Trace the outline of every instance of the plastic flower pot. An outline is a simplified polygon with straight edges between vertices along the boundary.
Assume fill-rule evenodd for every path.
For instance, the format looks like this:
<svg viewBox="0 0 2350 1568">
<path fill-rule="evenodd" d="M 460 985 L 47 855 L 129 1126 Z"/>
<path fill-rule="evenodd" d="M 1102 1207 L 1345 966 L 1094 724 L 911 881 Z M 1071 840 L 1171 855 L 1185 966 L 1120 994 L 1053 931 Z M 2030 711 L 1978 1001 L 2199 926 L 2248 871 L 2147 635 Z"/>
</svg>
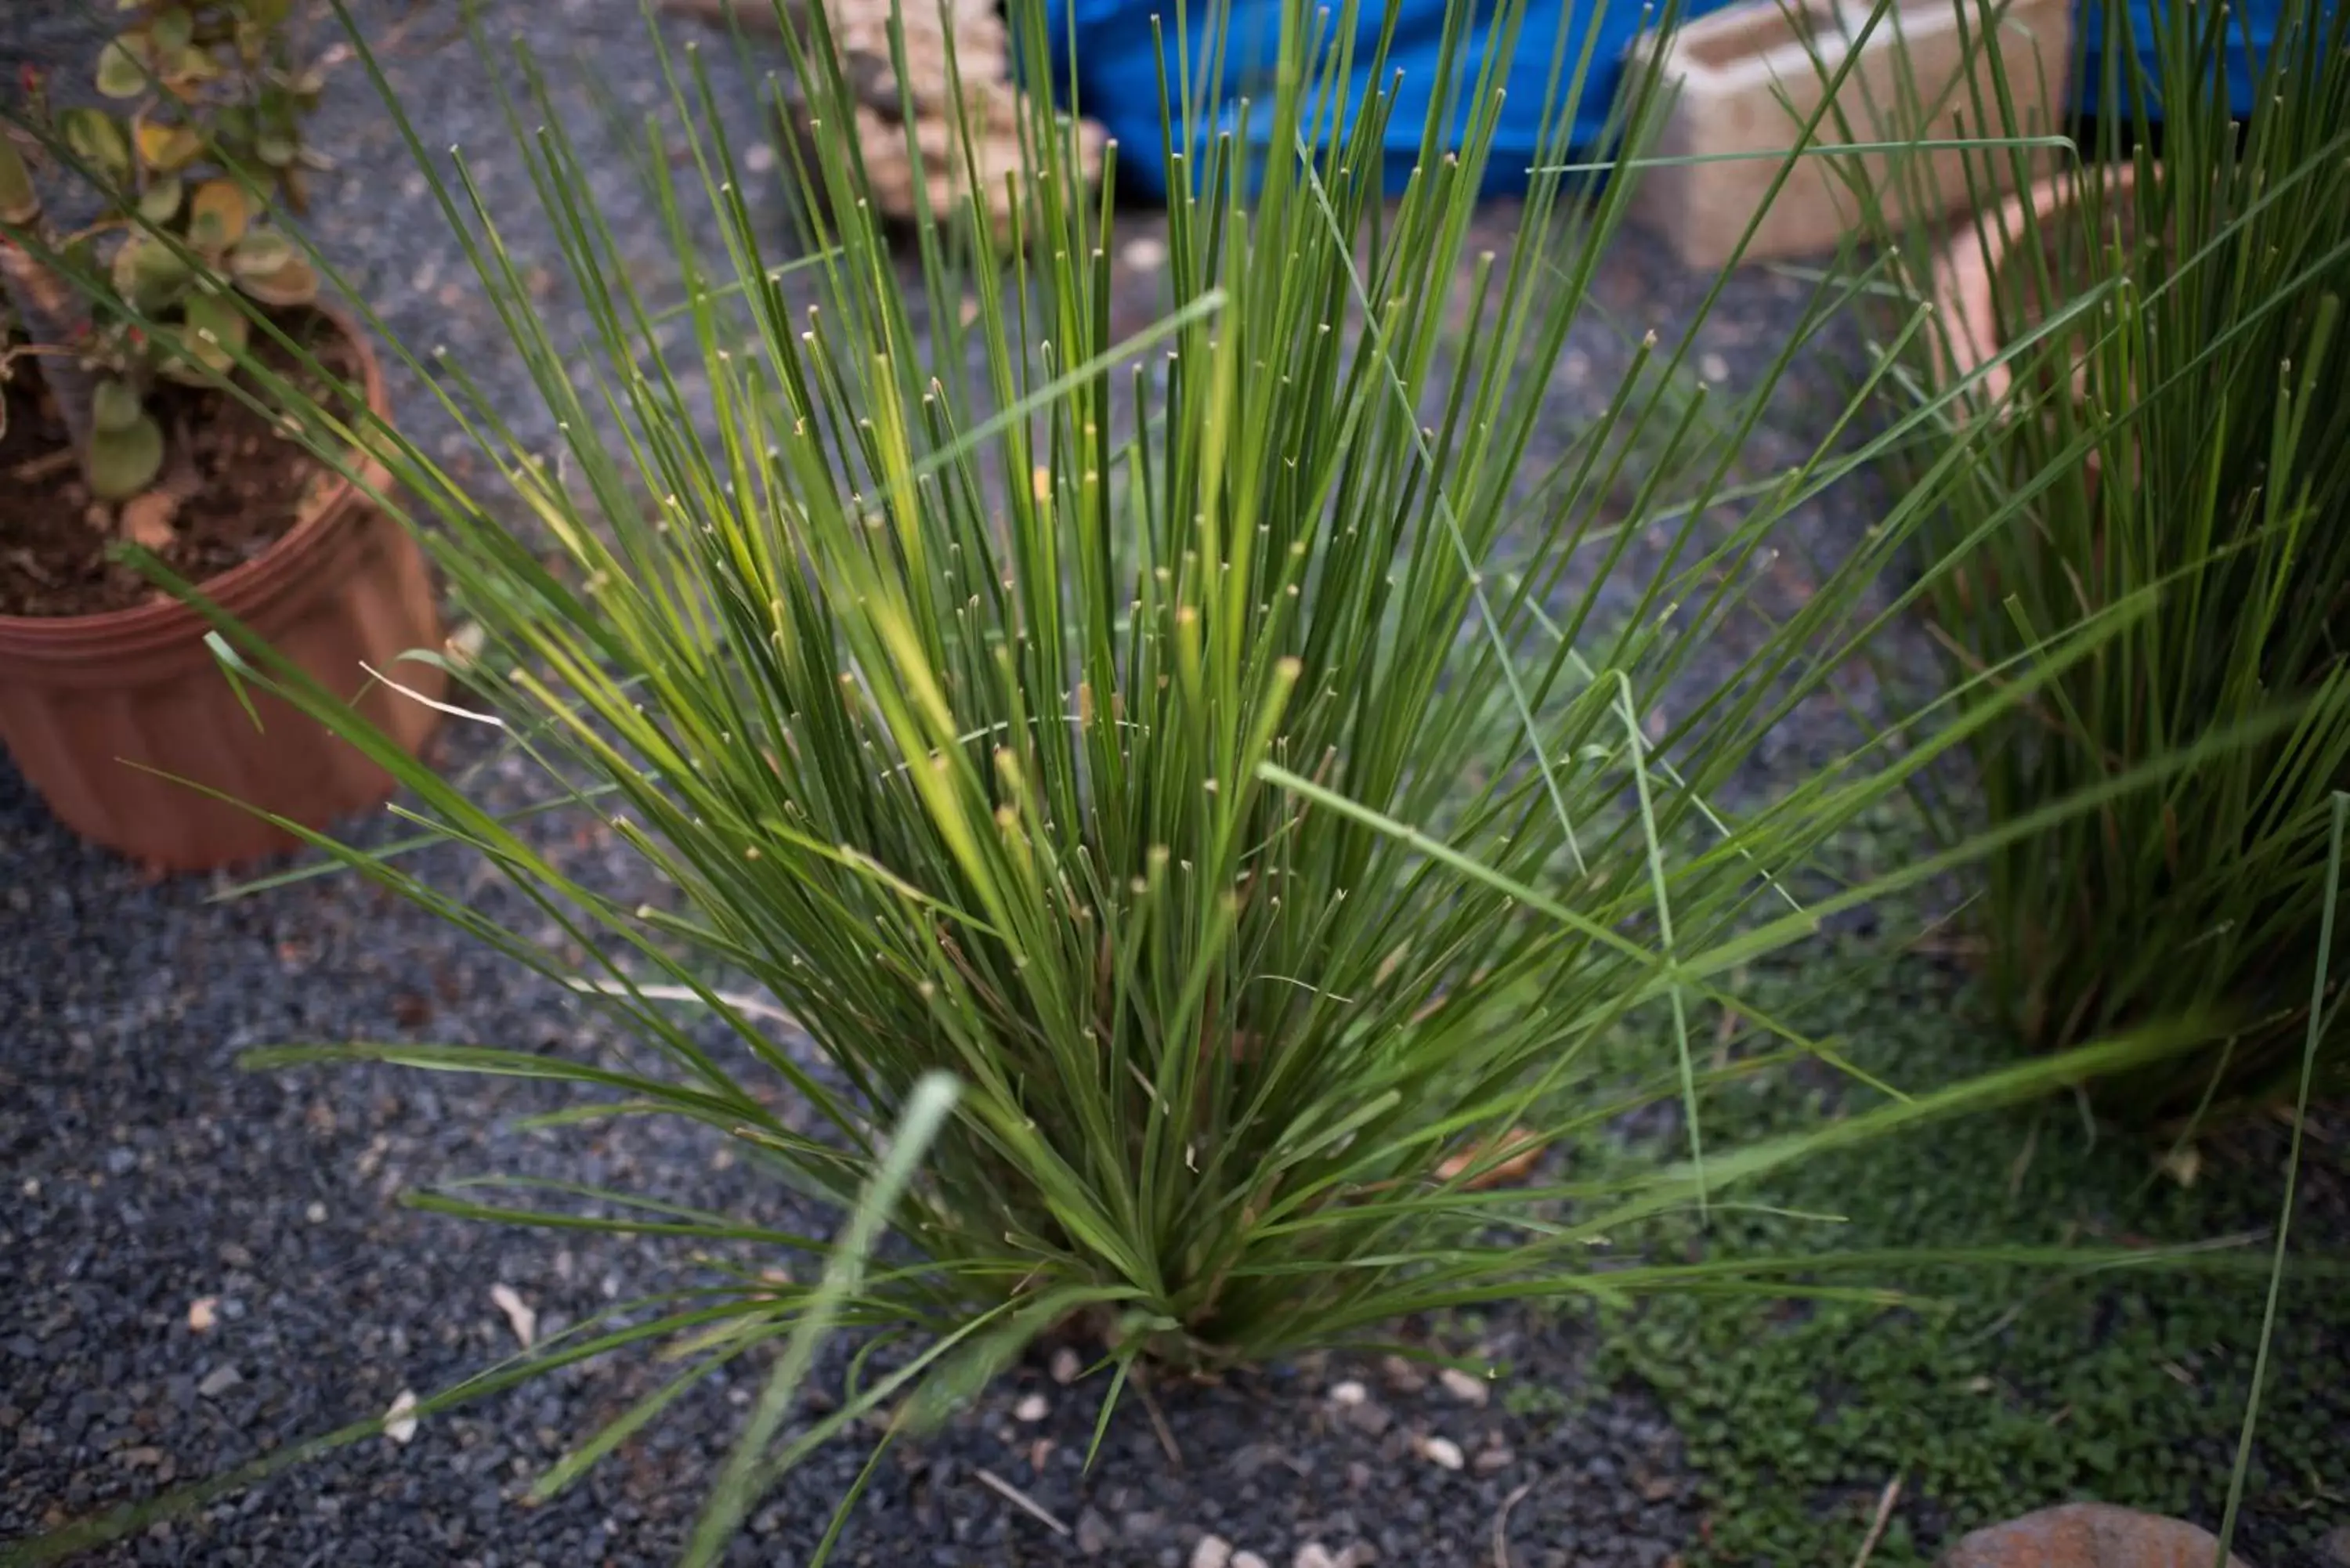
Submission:
<svg viewBox="0 0 2350 1568">
<path fill-rule="evenodd" d="M 162 872 L 208 869 L 258 859 L 298 841 L 247 807 L 317 827 L 387 798 L 393 780 L 362 753 L 284 704 L 228 679 L 206 639 L 213 624 L 184 604 L 161 597 L 130 609 L 55 617 L 0 616 L 0 742 L 57 816 L 78 834 Z M 439 669 L 411 661 L 391 671 L 391 660 L 409 649 L 442 647 L 442 631 L 427 566 L 415 542 L 347 478 L 332 476 L 291 529 L 255 557 L 197 585 L 203 596 L 244 622 L 323 686 L 350 698 L 391 738 L 412 752 L 433 732 L 437 711 L 374 680 L 369 667 L 432 699 L 446 683 Z M 366 402 L 380 418 L 389 412 L 379 360 L 347 317 L 321 312 L 358 350 Z M 362 471 L 380 491 L 390 477 L 372 462 Z"/>
<path fill-rule="evenodd" d="M 1642 69 L 1661 73 L 1674 97 L 1648 158 L 1670 161 L 1644 170 L 1632 216 L 1695 269 L 1826 252 L 1872 223 L 1853 185 L 1872 190 L 1886 223 L 1939 218 L 2013 185 L 2018 156 L 2007 146 L 1962 145 L 2054 131 L 2068 78 L 2073 25 L 2072 0 L 1912 0 L 1895 5 L 1866 33 L 1873 7 L 1859 0 L 1755 0 L 1636 42 L 1627 61 L 1633 83 Z M 1773 183 L 1833 84 L 1834 104 L 1819 116 L 1804 154 L 1773 196 Z M 1857 144 L 1901 144 L 1893 151 L 1854 154 L 1814 150 Z M 2002 121 L 2000 78 L 2014 119 Z"/>
<path fill-rule="evenodd" d="M 2109 232 L 2091 236 L 2081 209 L 2085 177 L 2077 172 L 2053 176 L 2012 197 L 1975 224 L 1963 228 L 1947 244 L 1937 261 L 1934 282 L 1935 312 L 1941 327 L 1944 374 L 1954 383 L 1975 378 L 1968 403 L 1980 410 L 2012 410 L 2013 366 L 2000 356 L 2007 345 L 2002 327 L 2011 332 L 2043 319 L 2050 303 L 2039 296 L 2043 277 L 2059 281 L 2087 258 L 2103 255 L 2129 238 L 2135 213 L 2136 169 L 2129 164 L 2114 164 L 2095 169 L 2088 177 L 2102 182 L 2101 217 Z M 2094 447 L 2086 456 L 2085 475 L 2093 504 L 2101 478 L 2102 452 Z M 2020 247 L 2034 234 L 2050 253 L 2047 266 L 2028 265 Z M 2086 367 L 2075 365 L 2071 395 L 2085 395 Z"/>
</svg>

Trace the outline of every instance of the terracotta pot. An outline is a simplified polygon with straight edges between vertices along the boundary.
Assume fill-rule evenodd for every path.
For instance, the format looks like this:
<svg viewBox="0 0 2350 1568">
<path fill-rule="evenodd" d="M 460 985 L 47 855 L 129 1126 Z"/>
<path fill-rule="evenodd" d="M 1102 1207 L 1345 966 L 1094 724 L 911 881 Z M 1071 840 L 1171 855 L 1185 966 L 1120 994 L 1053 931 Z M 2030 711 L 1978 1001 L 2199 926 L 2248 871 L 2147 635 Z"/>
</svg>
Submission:
<svg viewBox="0 0 2350 1568">
<path fill-rule="evenodd" d="M 1994 358 L 2001 348 L 1993 292 L 2010 267 L 2012 252 L 2024 238 L 2027 209 L 2045 234 L 2076 232 L 2055 227 L 2060 222 L 2079 223 L 2069 211 L 2075 205 L 2079 179 L 2070 174 L 2052 177 L 2009 199 L 1983 224 L 1962 226 L 1945 249 L 1936 269 L 1936 309 L 1945 326 L 1952 374 L 1962 378 Z M 2128 164 L 2108 165 L 2104 175 L 2107 219 L 2123 220 L 2135 192 L 2136 170 Z M 1997 403 L 2012 386 L 2012 371 L 2006 364 L 1991 364 L 1981 384 L 1983 400 Z M 2024 300 L 2023 308 L 2038 315 L 2043 302 Z M 2117 233 L 2104 239 L 2126 237 Z"/>
<path fill-rule="evenodd" d="M 2015 296 L 2016 283 L 2002 284 L 2017 260 L 2016 248 L 2026 239 L 2026 211 L 2037 220 L 2039 233 L 2051 239 L 2061 234 L 2079 241 L 2078 176 L 2060 174 L 2010 198 L 1985 223 L 1961 227 L 1938 259 L 1935 282 L 1936 314 L 1943 325 L 1948 373 L 1953 381 L 1981 370 L 1974 396 L 1981 407 L 2002 408 L 2014 381 L 2012 366 L 1997 359 L 2002 348 L 1996 301 L 2036 317 L 2046 309 L 2046 301 Z M 2106 222 L 2119 225 L 2129 222 L 2137 174 L 2133 166 L 2116 163 L 2104 168 Z M 2101 481 L 2102 453 L 2095 449 L 2086 454 L 2084 472 L 2093 504 Z M 2072 390 L 2077 399 L 2085 391 L 2086 368 L 2076 369 Z M 2099 239 L 2100 247 L 2130 235 L 2118 228 Z M 2085 254 L 2076 242 L 2071 255 Z M 2017 281 L 2033 278 L 2036 273 L 2023 273 Z"/>
<path fill-rule="evenodd" d="M 244 809 L 173 782 L 182 778 L 312 827 L 385 800 L 393 780 L 357 749 L 284 703 L 245 689 L 261 723 L 257 727 L 204 641 L 211 624 L 185 605 L 160 599 L 129 610 L 59 618 L 0 617 L 0 741 L 56 815 L 77 833 L 160 870 L 201 870 L 248 861 L 291 846 L 299 841 Z M 435 710 L 370 681 L 364 662 L 432 698 L 441 695 L 442 672 L 426 665 L 390 663 L 411 648 L 441 648 L 442 637 L 426 562 L 414 541 L 347 479 L 336 477 L 309 514 L 262 556 L 200 584 L 202 593 L 254 629 L 328 690 L 360 698 L 359 710 L 404 748 L 417 749 L 435 728 Z M 324 312 L 359 351 L 366 401 L 380 418 L 389 414 L 379 359 L 348 317 Z M 390 476 L 371 461 L 363 472 L 380 491 Z"/>
</svg>

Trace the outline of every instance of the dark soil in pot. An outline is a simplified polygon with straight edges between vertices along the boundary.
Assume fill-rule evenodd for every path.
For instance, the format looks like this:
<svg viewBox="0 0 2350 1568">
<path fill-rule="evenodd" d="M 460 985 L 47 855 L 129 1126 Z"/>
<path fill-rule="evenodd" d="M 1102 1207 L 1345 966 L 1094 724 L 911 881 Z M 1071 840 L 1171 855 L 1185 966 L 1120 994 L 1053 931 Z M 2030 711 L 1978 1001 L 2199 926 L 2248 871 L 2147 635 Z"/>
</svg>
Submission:
<svg viewBox="0 0 2350 1568">
<path fill-rule="evenodd" d="M 149 402 L 169 441 L 165 471 L 156 483 L 170 519 L 143 539 L 172 574 L 200 583 L 259 556 L 308 514 L 320 492 L 339 478 L 254 407 L 218 389 L 166 383 Z M 7 419 L 0 435 L 0 614 L 39 618 L 88 615 L 137 607 L 160 593 L 135 564 L 120 556 L 124 508 L 94 501 L 69 451 L 62 421 L 39 376 L 37 358 L 26 356 L 4 388 Z M 336 383 L 357 385 L 363 377 L 359 349 L 323 314 L 306 309 L 282 314 L 276 325 L 307 354 L 309 363 L 265 333 L 256 333 L 252 352 L 269 372 L 324 402 Z M 259 392 L 258 382 L 240 375 L 247 389 Z"/>
</svg>

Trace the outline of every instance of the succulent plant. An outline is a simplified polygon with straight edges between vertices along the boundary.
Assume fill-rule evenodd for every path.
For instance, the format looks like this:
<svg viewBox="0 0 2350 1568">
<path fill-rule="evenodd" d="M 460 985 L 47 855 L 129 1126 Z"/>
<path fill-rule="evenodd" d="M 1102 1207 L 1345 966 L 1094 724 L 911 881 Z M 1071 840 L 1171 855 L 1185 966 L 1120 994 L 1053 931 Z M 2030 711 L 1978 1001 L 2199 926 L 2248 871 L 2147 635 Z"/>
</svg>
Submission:
<svg viewBox="0 0 2350 1568">
<path fill-rule="evenodd" d="M 116 0 L 124 24 L 97 55 L 93 85 L 110 107 L 82 105 L 47 113 L 38 80 L 26 78 L 27 118 L 106 197 L 108 213 L 89 233 L 63 239 L 47 232 L 40 196 L 23 150 L 0 135 L 0 275 L 25 335 L 44 348 L 43 371 L 64 412 L 92 493 L 101 501 L 124 501 L 154 484 L 166 459 L 165 435 L 146 404 L 158 379 L 203 383 L 234 369 L 251 320 L 234 290 L 267 307 L 304 305 L 316 297 L 318 280 L 297 247 L 265 220 L 273 202 L 299 213 L 316 159 L 300 141 L 301 123 L 324 89 L 321 71 L 295 64 L 291 0 Z M 94 240 L 113 245 L 101 266 L 112 294 L 78 286 L 41 254 L 95 259 Z"/>
</svg>

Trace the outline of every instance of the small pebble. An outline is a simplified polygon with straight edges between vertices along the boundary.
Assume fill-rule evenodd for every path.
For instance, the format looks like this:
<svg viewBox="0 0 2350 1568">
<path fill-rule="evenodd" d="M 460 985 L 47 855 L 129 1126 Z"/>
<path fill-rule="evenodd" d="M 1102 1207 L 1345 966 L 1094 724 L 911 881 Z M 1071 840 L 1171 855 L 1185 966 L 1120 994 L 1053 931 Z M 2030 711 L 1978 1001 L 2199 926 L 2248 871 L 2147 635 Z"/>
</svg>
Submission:
<svg viewBox="0 0 2350 1568">
<path fill-rule="evenodd" d="M 1719 384 L 1728 379 L 1730 372 L 1730 368 L 1725 358 L 1717 352 L 1707 352 L 1700 357 L 1700 374 L 1708 383 Z"/>
<path fill-rule="evenodd" d="M 1464 1457 L 1458 1444 L 1448 1438 L 1440 1437 L 1430 1437 L 1421 1440 L 1419 1446 L 1422 1456 L 1439 1467 L 1449 1471 L 1459 1471 L 1464 1467 Z"/>
<path fill-rule="evenodd" d="M 1234 1554 L 1231 1560 L 1230 1568 L 1268 1568 L 1265 1560 L 1253 1552 L 1241 1551 Z"/>
<path fill-rule="evenodd" d="M 1418 1393 L 1427 1386 L 1427 1377 L 1414 1363 L 1399 1355 L 1389 1355 L 1382 1362 L 1382 1375 L 1388 1386 L 1392 1391 L 1401 1394 Z"/>
<path fill-rule="evenodd" d="M 1044 1420 L 1049 1413 L 1050 1404 L 1043 1395 L 1031 1393 L 1020 1400 L 1014 1410 L 1015 1418 L 1024 1423 L 1033 1424 Z"/>
<path fill-rule="evenodd" d="M 1514 1451 L 1505 1444 L 1482 1449 L 1475 1456 L 1471 1465 L 1475 1473 L 1482 1477 L 1498 1473 L 1514 1464 Z"/>
<path fill-rule="evenodd" d="M 1052 1358 L 1050 1371 L 1055 1383 L 1065 1386 L 1073 1383 L 1082 1371 L 1082 1360 L 1074 1349 L 1065 1346 L 1055 1351 Z"/>
<path fill-rule="evenodd" d="M 1336 1568 L 1336 1559 L 1319 1542 L 1309 1542 L 1299 1548 L 1294 1559 L 1294 1568 Z"/>
<path fill-rule="evenodd" d="M 1351 1407 L 1364 1404 L 1367 1397 L 1367 1390 L 1361 1382 L 1349 1379 L 1333 1386 L 1329 1392 L 1331 1400 L 1339 1406 Z"/>
<path fill-rule="evenodd" d="M 1447 1392 L 1461 1401 L 1479 1407 L 1486 1405 L 1490 1397 L 1490 1386 L 1486 1380 L 1456 1367 L 1445 1367 L 1439 1372 L 1439 1380 Z"/>
<path fill-rule="evenodd" d="M 1144 236 L 1131 240 L 1120 248 L 1120 260 L 1130 269 L 1137 271 L 1154 271 L 1163 265 L 1167 257 L 1167 248 L 1164 243 L 1155 237 Z"/>
<path fill-rule="evenodd" d="M 241 1375 L 234 1365 L 223 1365 L 208 1374 L 198 1385 L 198 1393 L 208 1398 L 215 1397 L 234 1387 L 243 1381 Z"/>
<path fill-rule="evenodd" d="M 418 1401 L 411 1391 L 403 1389 L 396 1397 L 387 1413 L 384 1428 L 385 1436 L 396 1444 L 405 1445 L 412 1439 L 418 1428 L 418 1419 L 411 1414 Z"/>
<path fill-rule="evenodd" d="M 1216 1534 L 1209 1533 L 1201 1536 L 1192 1551 L 1190 1560 L 1190 1568 L 1232 1568 L 1233 1552 L 1230 1543 Z"/>
<path fill-rule="evenodd" d="M 1075 1539 L 1079 1551 L 1087 1556 L 1098 1556 L 1107 1548 L 1112 1538 L 1112 1532 L 1108 1521 L 1097 1509 L 1087 1508 L 1079 1515 L 1075 1532 Z"/>
<path fill-rule="evenodd" d="M 328 1209 L 322 1201 L 313 1201 L 307 1208 L 306 1214 L 309 1222 L 315 1224 L 324 1223 L 328 1218 Z"/>
<path fill-rule="evenodd" d="M 188 1325 L 192 1332 L 198 1334 L 209 1333 L 215 1325 L 217 1321 L 218 1298 L 210 1296 L 198 1297 L 191 1303 L 187 1314 Z"/>
</svg>

